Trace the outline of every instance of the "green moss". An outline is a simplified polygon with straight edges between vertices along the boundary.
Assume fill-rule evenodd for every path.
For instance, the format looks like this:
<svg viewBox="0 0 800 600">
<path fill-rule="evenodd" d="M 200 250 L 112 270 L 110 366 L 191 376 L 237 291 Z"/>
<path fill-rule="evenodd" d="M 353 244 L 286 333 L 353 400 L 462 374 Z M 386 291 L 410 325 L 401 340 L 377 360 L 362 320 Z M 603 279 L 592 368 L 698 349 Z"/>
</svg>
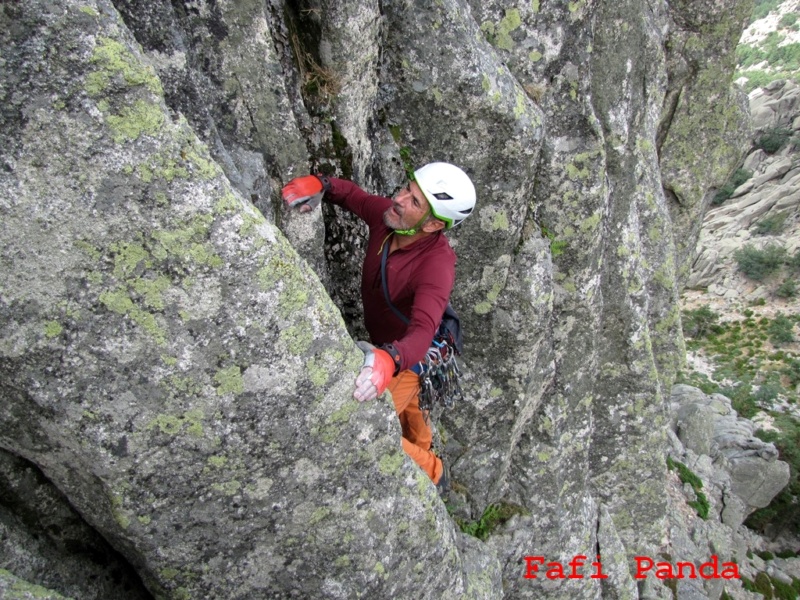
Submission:
<svg viewBox="0 0 800 600">
<path fill-rule="evenodd" d="M 142 135 L 155 135 L 162 127 L 164 123 L 164 115 L 159 105 L 141 100 L 137 100 L 133 105 L 123 107 L 118 115 L 108 115 L 106 121 L 112 132 L 112 136 L 115 142 L 119 143 L 136 140 Z"/>
<path fill-rule="evenodd" d="M 591 216 L 583 220 L 582 220 L 579 226 L 580 230 L 585 233 L 595 230 L 599 224 L 601 220 L 601 215 L 598 211 Z"/>
<path fill-rule="evenodd" d="M 280 335 L 280 339 L 287 347 L 290 353 L 297 356 L 305 354 L 310 348 L 313 342 L 313 330 L 309 320 L 301 320 L 301 321 L 281 331 Z"/>
<path fill-rule="evenodd" d="M 521 26 L 522 20 L 518 9 L 514 8 L 512 9 L 506 9 L 505 15 L 497 25 L 488 21 L 481 24 L 481 29 L 489 42 L 497 48 L 507 50 L 512 50 L 514 45 L 513 39 L 510 34 Z"/>
<path fill-rule="evenodd" d="M 123 509 L 123 500 L 121 495 L 115 493 L 110 497 L 111 507 L 111 511 L 115 520 L 122 529 L 127 529 L 130 525 L 130 519 Z"/>
<path fill-rule="evenodd" d="M 197 176 L 202 179 L 207 180 L 212 179 L 221 174 L 220 170 L 215 161 L 211 160 L 206 150 L 202 155 L 193 147 L 185 147 L 182 152 L 182 156 L 192 165 L 192 175 Z"/>
<path fill-rule="evenodd" d="M 52 321 L 45 322 L 44 333 L 46 337 L 51 339 L 57 337 L 63 332 L 63 328 L 59 322 L 50 320 Z"/>
<path fill-rule="evenodd" d="M 232 496 L 238 493 L 241 488 L 241 482 L 234 480 L 222 483 L 215 483 L 211 485 L 211 488 L 216 491 L 221 493 L 226 496 Z"/>
<path fill-rule="evenodd" d="M 327 423 L 336 425 L 348 422 L 353 414 L 357 411 L 358 405 L 355 401 L 349 401 L 345 403 L 338 409 L 329 415 L 327 419 Z"/>
<path fill-rule="evenodd" d="M 378 467 L 380 472 L 385 475 L 389 475 L 397 473 L 404 461 L 404 453 L 397 451 L 383 455 L 379 461 Z"/>
<path fill-rule="evenodd" d="M 308 522 L 309 525 L 314 525 L 318 523 L 324 519 L 331 514 L 331 509 L 327 507 L 321 507 L 316 509 L 309 519 Z"/>
<path fill-rule="evenodd" d="M 183 420 L 173 415 L 159 415 L 148 424 L 147 429 L 158 428 L 163 433 L 169 435 L 175 435 L 180 432 L 183 424 Z"/>
<path fill-rule="evenodd" d="M 171 282 L 169 278 L 161 275 L 152 280 L 143 278 L 135 280 L 130 283 L 131 287 L 139 294 L 143 297 L 145 304 L 150 307 L 159 310 L 165 308 L 162 293 L 171 287 Z"/>
<path fill-rule="evenodd" d="M 3 586 L 5 600 L 26 600 L 30 598 L 37 599 L 35 598 L 50 599 L 60 598 L 68 599 L 53 591 L 36 584 L 32 584 L 17 577 L 10 572 L 4 569 L 0 569 L 0 577 L 6 585 Z"/>
<path fill-rule="evenodd" d="M 98 15 L 97 11 L 93 8 L 89 6 L 80 6 L 79 10 L 84 13 L 94 17 L 97 17 Z"/>
<path fill-rule="evenodd" d="M 187 427 L 187 432 L 190 436 L 197 437 L 202 437 L 204 431 L 202 422 L 204 417 L 202 410 L 198 409 L 188 411 L 184 415 L 184 421 Z"/>
<path fill-rule="evenodd" d="M 278 306 L 280 316 L 286 319 L 306 308 L 309 301 L 309 295 L 305 288 L 297 287 L 291 287 L 280 295 Z"/>
<path fill-rule="evenodd" d="M 121 279 L 133 276 L 141 264 L 145 269 L 152 266 L 149 253 L 140 242 L 121 242 L 110 245 L 110 249 L 114 254 L 114 276 Z"/>
<path fill-rule="evenodd" d="M 213 215 L 198 215 L 183 223 L 181 227 L 169 230 L 159 230 L 153 232 L 152 254 L 156 259 L 165 260 L 170 257 L 176 257 L 184 260 L 189 259 L 196 263 L 203 264 L 216 265 L 222 261 L 212 250 L 205 240 L 209 236 L 210 227 L 214 219 Z"/>
<path fill-rule="evenodd" d="M 317 359 L 311 359 L 306 364 L 306 371 L 311 382 L 317 387 L 321 387 L 325 385 L 329 378 L 329 372 Z"/>
<path fill-rule="evenodd" d="M 137 86 L 143 86 L 155 94 L 164 95 L 160 82 L 153 69 L 144 65 L 121 43 L 110 38 L 98 37 L 97 43 L 89 60 L 90 64 L 96 66 L 98 70 L 88 74 L 86 78 L 85 89 L 92 97 L 103 93 L 114 83 L 132 87 Z"/>
<path fill-rule="evenodd" d="M 184 587 L 179 587 L 174 590 L 173 595 L 175 600 L 191 600 L 192 597 L 188 589 Z"/>
<path fill-rule="evenodd" d="M 351 565 L 351 560 L 348 555 L 344 555 L 337 558 L 334 562 L 334 566 L 338 568 L 345 569 L 349 568 Z"/>
<path fill-rule="evenodd" d="M 543 54 L 540 52 L 535 50 L 529 53 L 529 58 L 532 62 L 536 62 L 540 61 L 543 57 Z"/>
<path fill-rule="evenodd" d="M 703 483 L 687 466 L 678 461 L 674 461 L 669 457 L 667 457 L 667 467 L 671 470 L 676 470 L 682 483 L 688 483 L 694 490 L 697 500 L 688 502 L 689 506 L 693 507 L 702 519 L 707 519 L 710 507 L 708 500 L 702 491 Z"/>
<path fill-rule="evenodd" d="M 241 208 L 241 205 L 236 196 L 231 191 L 226 191 L 222 197 L 215 205 L 215 213 L 220 214 L 228 212 L 234 212 Z"/>
<path fill-rule="evenodd" d="M 224 395 L 230 393 L 235 395 L 243 393 L 243 381 L 241 373 L 241 369 L 236 364 L 230 367 L 218 370 L 213 379 L 218 384 L 217 391 L 217 395 Z"/>
<path fill-rule="evenodd" d="M 492 306 L 491 302 L 485 301 L 487 302 L 482 302 L 476 305 L 473 309 L 475 313 L 481 315 L 488 314 L 491 310 Z"/>
<path fill-rule="evenodd" d="M 214 468 L 219 469 L 225 466 L 228 461 L 227 457 L 223 456 L 215 456 L 208 457 L 207 463 Z"/>
<path fill-rule="evenodd" d="M 134 310 L 135 306 L 133 302 L 126 291 L 121 289 L 115 289 L 117 290 L 107 291 L 102 293 L 99 298 L 101 303 L 114 313 L 125 315 Z"/>
<path fill-rule="evenodd" d="M 157 416 L 147 424 L 146 430 L 158 429 L 161 433 L 174 436 L 178 434 L 186 427 L 187 433 L 195 437 L 201 437 L 203 432 L 202 425 L 203 413 L 198 409 L 193 411 L 189 411 L 183 415 L 179 416 L 165 414 L 161 414 Z"/>
<path fill-rule="evenodd" d="M 73 243 L 74 246 L 82 251 L 88 255 L 92 260 L 96 261 L 100 259 L 101 255 L 100 251 L 88 242 L 82 240 L 78 240 Z"/>
<path fill-rule="evenodd" d="M 579 0 L 575 2 L 569 2 L 568 7 L 568 9 L 570 13 L 574 13 L 581 9 L 585 3 L 585 0 Z"/>
<path fill-rule="evenodd" d="M 526 96 L 522 91 L 518 91 L 516 95 L 516 101 L 514 111 L 514 116 L 518 119 L 525 115 L 527 107 L 526 104 Z"/>
</svg>

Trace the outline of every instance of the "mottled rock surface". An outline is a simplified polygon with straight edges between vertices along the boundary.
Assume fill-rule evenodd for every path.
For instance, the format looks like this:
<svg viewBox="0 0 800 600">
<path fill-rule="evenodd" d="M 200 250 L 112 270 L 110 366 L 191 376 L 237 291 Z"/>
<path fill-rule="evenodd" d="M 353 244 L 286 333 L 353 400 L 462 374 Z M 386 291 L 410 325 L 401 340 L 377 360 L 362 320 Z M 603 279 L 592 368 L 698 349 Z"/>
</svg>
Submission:
<svg viewBox="0 0 800 600">
<path fill-rule="evenodd" d="M 628 598 L 671 593 L 657 581 L 635 584 L 629 574 L 631 556 L 658 553 L 669 526 L 665 485 L 669 390 L 684 353 L 677 299 L 684 267 L 710 194 L 741 157 L 745 109 L 729 86 L 733 50 L 749 2 L 571 2 L 566 4 L 402 0 L 238 1 L 39 0 L 0 4 L 0 262 L 0 445 L 36 465 L 93 528 L 127 559 L 153 595 L 173 598 L 322 597 Z M 361 360 L 351 336 L 362 335 L 357 285 L 364 231 L 353 219 L 329 207 L 308 217 L 282 210 L 278 189 L 293 176 L 318 171 L 351 178 L 374 193 L 393 194 L 405 180 L 404 168 L 433 160 L 455 161 L 474 178 L 480 202 L 473 216 L 448 236 L 459 258 L 453 301 L 467 330 L 463 383 L 468 399 L 439 424 L 466 519 L 476 519 L 494 502 L 522 509 L 484 542 L 463 537 L 426 477 L 400 452 L 398 427 L 390 403 L 354 404 L 351 384 Z M 610 580 L 525 580 L 522 557 L 531 554 L 601 556 Z M 700 169 L 685 150 L 699 139 L 715 152 Z"/>
</svg>

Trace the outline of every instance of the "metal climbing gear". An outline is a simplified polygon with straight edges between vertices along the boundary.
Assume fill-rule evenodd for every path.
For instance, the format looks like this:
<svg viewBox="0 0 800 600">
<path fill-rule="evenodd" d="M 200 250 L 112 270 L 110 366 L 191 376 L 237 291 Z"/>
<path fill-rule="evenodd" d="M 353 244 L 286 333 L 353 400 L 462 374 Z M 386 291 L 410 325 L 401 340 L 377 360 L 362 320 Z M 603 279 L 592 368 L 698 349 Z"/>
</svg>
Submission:
<svg viewBox="0 0 800 600">
<path fill-rule="evenodd" d="M 429 349 L 424 360 L 418 363 L 420 380 L 419 408 L 423 411 L 431 411 L 437 403 L 447 408 L 452 408 L 456 403 L 463 401 L 463 395 L 458 377 L 460 373 L 454 349 L 446 342 L 435 340 Z"/>
</svg>

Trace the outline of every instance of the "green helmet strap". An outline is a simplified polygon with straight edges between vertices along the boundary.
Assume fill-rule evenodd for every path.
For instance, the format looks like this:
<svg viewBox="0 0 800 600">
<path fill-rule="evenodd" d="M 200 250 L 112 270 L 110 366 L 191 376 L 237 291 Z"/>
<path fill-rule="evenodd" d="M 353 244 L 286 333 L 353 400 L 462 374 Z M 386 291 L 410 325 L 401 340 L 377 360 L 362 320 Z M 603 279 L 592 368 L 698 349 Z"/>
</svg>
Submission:
<svg viewBox="0 0 800 600">
<path fill-rule="evenodd" d="M 428 210 L 413 228 L 409 229 L 401 230 L 395 230 L 395 234 L 406 236 L 411 236 L 416 234 L 428 218 L 432 213 L 430 207 Z"/>
</svg>

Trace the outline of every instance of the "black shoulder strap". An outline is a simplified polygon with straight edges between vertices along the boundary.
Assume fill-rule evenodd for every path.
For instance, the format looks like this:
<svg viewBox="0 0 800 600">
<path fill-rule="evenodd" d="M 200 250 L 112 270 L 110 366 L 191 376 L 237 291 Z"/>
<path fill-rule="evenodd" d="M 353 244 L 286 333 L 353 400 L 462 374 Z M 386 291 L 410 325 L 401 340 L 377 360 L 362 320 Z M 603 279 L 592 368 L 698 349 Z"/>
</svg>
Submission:
<svg viewBox="0 0 800 600">
<path fill-rule="evenodd" d="M 387 238 L 384 243 L 381 260 L 381 276 L 382 284 L 385 300 L 396 316 L 406 324 L 409 324 L 410 320 L 392 303 L 389 295 L 386 274 L 386 263 L 389 250 L 391 243 L 389 239 Z"/>
</svg>

